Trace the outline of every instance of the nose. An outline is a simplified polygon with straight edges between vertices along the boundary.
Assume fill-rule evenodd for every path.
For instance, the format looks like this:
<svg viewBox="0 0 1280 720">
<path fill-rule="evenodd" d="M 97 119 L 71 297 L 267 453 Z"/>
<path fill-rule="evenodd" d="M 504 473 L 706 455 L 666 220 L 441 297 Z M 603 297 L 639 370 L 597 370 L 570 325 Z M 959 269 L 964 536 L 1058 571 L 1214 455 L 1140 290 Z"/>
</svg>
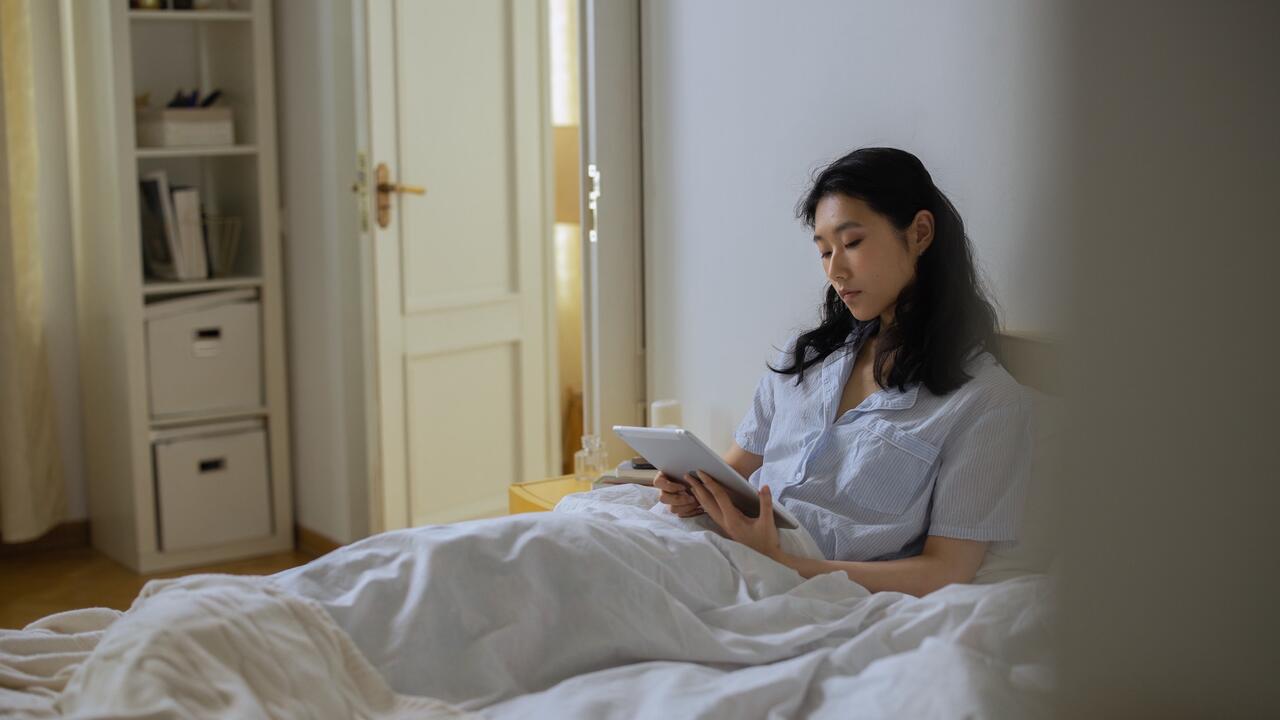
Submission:
<svg viewBox="0 0 1280 720">
<path fill-rule="evenodd" d="M 827 268 L 827 273 L 829 280 L 833 281 L 847 279 L 848 275 L 848 269 L 841 253 L 835 251 L 832 255 Z"/>
</svg>

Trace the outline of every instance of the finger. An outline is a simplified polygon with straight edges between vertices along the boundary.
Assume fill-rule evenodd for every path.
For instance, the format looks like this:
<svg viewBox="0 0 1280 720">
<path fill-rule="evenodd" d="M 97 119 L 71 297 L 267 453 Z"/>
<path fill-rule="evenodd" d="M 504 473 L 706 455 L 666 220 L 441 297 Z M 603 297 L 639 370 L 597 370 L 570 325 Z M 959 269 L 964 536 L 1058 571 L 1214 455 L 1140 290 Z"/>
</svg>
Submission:
<svg viewBox="0 0 1280 720">
<path fill-rule="evenodd" d="M 664 491 L 660 493 L 660 499 L 666 503 L 679 503 L 696 502 L 696 500 L 688 491 L 672 492 L 668 492 Z"/>
<path fill-rule="evenodd" d="M 684 510 L 693 509 L 699 507 L 699 503 L 696 499 L 690 498 L 691 499 L 671 502 L 663 502 L 675 510 Z"/>
<path fill-rule="evenodd" d="M 717 495 L 712 488 L 718 486 L 715 480 L 704 471 L 696 471 L 692 476 L 691 485 L 701 493 L 700 497 L 702 506 L 719 526 L 727 530 L 736 520 L 731 513 L 737 512 L 725 495 Z"/>
<path fill-rule="evenodd" d="M 703 481 L 703 485 L 715 499 L 727 521 L 732 522 L 736 520 L 745 520 L 746 516 L 734 505 L 726 490 L 722 486 L 703 471 L 699 471 L 698 475 Z"/>
<path fill-rule="evenodd" d="M 675 479 L 670 476 L 663 476 L 663 483 L 660 488 L 673 493 L 687 492 L 689 489 L 689 484 L 685 482 Z M 657 484 L 655 480 L 655 485 Z"/>
<path fill-rule="evenodd" d="M 723 526 L 722 522 L 724 515 L 722 509 L 714 495 L 700 482 L 698 478 L 691 474 L 689 476 L 691 489 L 702 507 L 715 522 Z"/>
<path fill-rule="evenodd" d="M 704 510 L 700 508 L 696 508 L 692 510 L 678 512 L 676 516 L 683 518 L 689 518 L 694 517 L 705 514 Z"/>
<path fill-rule="evenodd" d="M 771 489 L 768 485 L 764 485 L 759 494 L 760 498 L 760 509 L 759 520 L 771 524 L 774 522 L 773 513 L 773 502 Z"/>
</svg>

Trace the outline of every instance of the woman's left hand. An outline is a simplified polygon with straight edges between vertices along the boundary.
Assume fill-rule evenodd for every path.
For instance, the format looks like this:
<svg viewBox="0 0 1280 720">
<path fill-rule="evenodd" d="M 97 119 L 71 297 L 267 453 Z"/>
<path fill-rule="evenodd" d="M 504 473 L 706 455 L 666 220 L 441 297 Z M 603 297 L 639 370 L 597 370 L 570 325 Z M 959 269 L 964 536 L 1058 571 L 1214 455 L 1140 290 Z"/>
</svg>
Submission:
<svg viewBox="0 0 1280 720">
<path fill-rule="evenodd" d="M 730 538 L 774 559 L 781 558 L 780 541 L 773 513 L 771 490 L 766 485 L 759 493 L 760 511 L 758 517 L 752 518 L 745 515 L 734 505 L 727 491 L 713 478 L 704 471 L 698 471 L 685 476 L 694 495 L 706 513 Z"/>
</svg>

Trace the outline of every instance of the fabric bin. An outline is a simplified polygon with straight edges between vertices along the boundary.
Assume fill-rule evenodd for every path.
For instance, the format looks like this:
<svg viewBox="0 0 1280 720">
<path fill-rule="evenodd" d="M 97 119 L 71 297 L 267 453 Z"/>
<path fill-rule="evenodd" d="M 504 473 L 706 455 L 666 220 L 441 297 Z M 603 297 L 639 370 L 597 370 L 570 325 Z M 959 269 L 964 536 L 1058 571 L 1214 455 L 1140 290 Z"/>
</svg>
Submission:
<svg viewBox="0 0 1280 720">
<path fill-rule="evenodd" d="M 211 107 L 207 108 L 169 108 L 137 111 L 136 139 L 138 147 L 172 147 L 234 145 L 234 131 L 232 111 L 227 107 Z"/>
<path fill-rule="evenodd" d="M 261 407 L 263 394 L 260 307 L 249 291 L 214 293 L 147 305 L 146 331 L 150 409 L 153 417 Z"/>
<path fill-rule="evenodd" d="M 265 424 L 260 419 L 160 432 L 156 434 L 153 447 L 159 527 L 159 545 L 163 552 L 188 550 L 269 536 L 272 532 L 270 488 Z"/>
</svg>

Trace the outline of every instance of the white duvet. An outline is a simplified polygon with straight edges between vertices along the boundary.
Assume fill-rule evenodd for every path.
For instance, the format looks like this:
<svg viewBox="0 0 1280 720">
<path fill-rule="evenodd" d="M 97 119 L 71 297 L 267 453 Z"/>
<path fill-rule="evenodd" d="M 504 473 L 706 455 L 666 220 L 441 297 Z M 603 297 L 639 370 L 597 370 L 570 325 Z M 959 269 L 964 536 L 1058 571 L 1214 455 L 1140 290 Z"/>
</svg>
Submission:
<svg viewBox="0 0 1280 720">
<path fill-rule="evenodd" d="M 0 709 L 42 716 L 101 717 L 583 717 L 742 718 L 751 717 L 1029 717 L 1045 712 L 1050 682 L 1047 657 L 1049 580 L 1039 575 L 988 585 L 951 586 L 920 599 L 893 593 L 871 594 L 839 572 L 805 580 L 791 570 L 689 521 L 653 510 L 654 490 L 623 485 L 567 498 L 552 512 L 387 533 L 356 543 L 299 568 L 262 579 L 207 575 L 150 583 L 127 613 L 91 609 L 52 616 L 21 631 L 0 631 Z M 795 552 L 813 549 L 799 531 L 788 540 Z"/>
</svg>

